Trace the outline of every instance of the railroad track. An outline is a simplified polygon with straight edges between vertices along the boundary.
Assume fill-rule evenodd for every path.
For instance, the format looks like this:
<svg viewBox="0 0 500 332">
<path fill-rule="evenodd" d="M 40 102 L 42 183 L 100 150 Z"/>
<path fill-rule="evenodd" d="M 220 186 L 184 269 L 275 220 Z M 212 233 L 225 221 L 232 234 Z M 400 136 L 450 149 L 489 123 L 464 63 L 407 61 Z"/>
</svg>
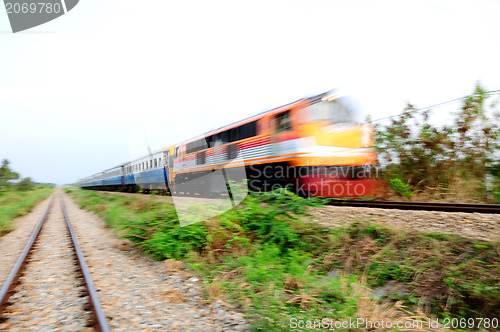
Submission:
<svg viewBox="0 0 500 332">
<path fill-rule="evenodd" d="M 351 200 L 333 200 L 328 204 L 333 205 L 344 206 L 378 208 L 389 209 L 414 210 L 438 211 L 449 212 L 483 213 L 495 214 L 500 214 L 500 204 L 480 204 L 458 203 L 421 202 L 384 201 Z"/>
<path fill-rule="evenodd" d="M 110 331 L 109 327 L 102 309 L 74 229 L 66 209 L 62 195 L 53 194 L 49 204 L 43 215 L 38 221 L 30 237 L 17 261 L 12 269 L 0 291 L 0 330 L 2 325 L 9 324 L 11 319 L 17 321 L 12 323 L 12 327 L 21 328 L 46 320 L 55 315 L 64 315 L 66 309 L 70 314 L 65 318 L 54 318 L 59 320 L 59 324 L 68 324 L 72 326 L 59 326 L 65 328 L 75 327 L 75 321 L 85 324 L 78 328 L 92 327 L 99 331 Z M 33 322 L 25 322 L 32 312 L 42 311 L 42 317 Z M 54 202 L 57 198 L 60 203 L 61 211 L 54 211 Z M 51 271 L 52 266 L 56 267 L 56 272 Z M 57 313 L 48 313 L 51 309 Z"/>
</svg>

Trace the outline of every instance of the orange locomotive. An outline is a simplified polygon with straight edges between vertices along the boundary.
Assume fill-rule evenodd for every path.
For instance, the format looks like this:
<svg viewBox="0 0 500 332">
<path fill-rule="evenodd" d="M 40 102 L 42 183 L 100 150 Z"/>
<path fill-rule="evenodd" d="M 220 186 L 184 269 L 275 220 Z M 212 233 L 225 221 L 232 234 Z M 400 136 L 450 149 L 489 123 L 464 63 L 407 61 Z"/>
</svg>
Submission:
<svg viewBox="0 0 500 332">
<path fill-rule="evenodd" d="M 250 190 L 268 190 L 280 187 L 287 187 L 305 196 L 344 197 L 357 197 L 375 194 L 375 181 L 369 177 L 369 166 L 376 164 L 376 152 L 371 126 L 355 122 L 356 112 L 345 97 L 335 90 L 324 93 L 304 98 L 292 103 L 266 111 L 254 116 L 215 130 L 166 149 L 166 166 L 170 190 L 175 192 L 192 193 L 200 192 L 200 188 L 207 188 L 208 192 L 218 192 L 217 184 L 207 183 L 207 174 L 220 170 L 244 169 Z"/>
</svg>

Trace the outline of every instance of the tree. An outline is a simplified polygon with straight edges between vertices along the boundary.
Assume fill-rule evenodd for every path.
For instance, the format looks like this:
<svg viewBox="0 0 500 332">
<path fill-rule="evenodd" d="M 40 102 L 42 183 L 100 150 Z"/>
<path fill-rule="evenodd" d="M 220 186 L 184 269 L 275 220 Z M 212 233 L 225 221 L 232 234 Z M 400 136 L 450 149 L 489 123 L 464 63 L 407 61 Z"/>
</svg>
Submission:
<svg viewBox="0 0 500 332">
<path fill-rule="evenodd" d="M 460 164 L 462 169 L 466 170 L 476 176 L 481 176 L 485 171 L 485 166 L 495 158 L 495 151 L 498 151 L 499 145 L 498 139 L 500 135 L 500 116 L 496 113 L 488 112 L 486 102 L 489 96 L 485 90 L 478 81 L 475 87 L 473 94 L 465 98 L 460 110 L 457 115 L 455 122 L 456 132 L 454 137 L 456 153 L 456 161 Z"/>
<path fill-rule="evenodd" d="M 33 188 L 34 184 L 31 178 L 29 177 L 25 177 L 27 178 L 23 178 L 17 185 L 17 189 L 21 191 L 27 191 Z"/>
<path fill-rule="evenodd" d="M 10 162 L 6 159 L 5 158 L 2 162 L 2 166 L 0 168 L 0 191 L 6 190 L 10 185 L 10 181 L 19 179 L 19 174 L 11 170 L 9 166 Z"/>
<path fill-rule="evenodd" d="M 452 143 L 449 134 L 451 130 L 445 127 L 441 128 L 432 125 L 429 121 L 430 110 L 422 112 L 409 103 L 400 116 L 392 119 L 390 124 L 383 126 L 376 126 L 376 139 L 379 150 L 379 159 L 382 165 L 386 166 L 387 173 L 392 178 L 396 178 L 416 189 L 434 185 L 448 183 L 452 175 L 449 171 L 453 169 L 449 157 L 453 154 L 451 150 Z"/>
<path fill-rule="evenodd" d="M 447 187 L 457 178 L 483 181 L 484 174 L 488 171 L 488 164 L 492 171 L 499 156 L 500 146 L 500 113 L 492 111 L 496 105 L 487 104 L 490 94 L 482 87 L 480 83 L 476 83 L 473 93 L 463 98 L 463 102 L 452 123 L 448 126 L 439 126 L 429 122 L 430 110 L 418 109 L 409 103 L 399 116 L 392 118 L 389 124 L 375 126 L 376 131 L 375 135 L 379 152 L 379 162 L 385 167 L 386 173 L 390 180 L 396 179 L 404 185 L 408 185 L 413 189 L 423 189 L 431 187 Z"/>
</svg>

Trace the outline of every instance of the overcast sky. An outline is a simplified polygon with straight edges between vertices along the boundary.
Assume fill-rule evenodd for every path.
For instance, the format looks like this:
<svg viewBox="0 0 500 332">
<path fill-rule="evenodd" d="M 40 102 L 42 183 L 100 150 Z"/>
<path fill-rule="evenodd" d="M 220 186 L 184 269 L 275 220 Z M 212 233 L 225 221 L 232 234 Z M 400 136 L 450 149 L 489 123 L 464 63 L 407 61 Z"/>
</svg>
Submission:
<svg viewBox="0 0 500 332">
<path fill-rule="evenodd" d="M 128 160 L 131 148 L 146 141 L 153 150 L 176 143 L 215 128 L 314 93 L 342 87 L 357 100 L 363 112 L 377 118 L 399 113 L 408 101 L 422 107 L 466 95 L 471 92 L 478 79 L 489 89 L 500 89 L 500 1 L 340 1 L 316 0 L 256 1 L 82 0 L 73 10 L 58 19 L 21 33 L 12 34 L 6 12 L 0 12 L 0 159 L 10 159 L 13 169 L 40 182 L 68 183 Z"/>
</svg>

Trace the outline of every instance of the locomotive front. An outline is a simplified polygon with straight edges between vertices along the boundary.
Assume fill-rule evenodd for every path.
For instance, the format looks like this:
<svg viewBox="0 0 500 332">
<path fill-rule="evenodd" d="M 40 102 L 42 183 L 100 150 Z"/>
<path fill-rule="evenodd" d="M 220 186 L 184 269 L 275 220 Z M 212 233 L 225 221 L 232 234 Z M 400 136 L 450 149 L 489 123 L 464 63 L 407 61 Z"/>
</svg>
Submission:
<svg viewBox="0 0 500 332">
<path fill-rule="evenodd" d="M 330 92 L 309 99 L 305 106 L 297 111 L 297 132 L 301 138 L 300 155 L 290 161 L 297 172 L 296 189 L 303 194 L 314 196 L 335 197 L 354 197 L 376 195 L 375 181 L 372 170 L 376 162 L 377 156 L 373 134 L 373 130 L 370 125 L 360 123 L 357 118 L 358 112 L 348 98 L 336 92 Z"/>
</svg>

